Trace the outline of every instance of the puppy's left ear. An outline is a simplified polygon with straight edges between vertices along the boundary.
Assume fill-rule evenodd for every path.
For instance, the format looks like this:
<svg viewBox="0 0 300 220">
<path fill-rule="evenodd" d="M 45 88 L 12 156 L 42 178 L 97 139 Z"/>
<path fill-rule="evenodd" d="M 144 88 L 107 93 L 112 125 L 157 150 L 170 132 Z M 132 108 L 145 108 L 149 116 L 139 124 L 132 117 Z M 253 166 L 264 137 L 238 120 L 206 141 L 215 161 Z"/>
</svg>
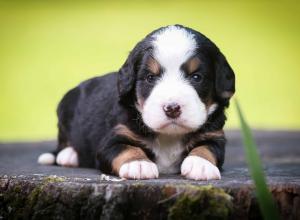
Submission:
<svg viewBox="0 0 300 220">
<path fill-rule="evenodd" d="M 219 100 L 223 102 L 227 107 L 229 103 L 229 99 L 232 97 L 235 92 L 235 75 L 232 69 L 228 63 L 224 55 L 219 51 L 217 52 L 215 63 L 215 83 L 216 93 Z"/>
</svg>

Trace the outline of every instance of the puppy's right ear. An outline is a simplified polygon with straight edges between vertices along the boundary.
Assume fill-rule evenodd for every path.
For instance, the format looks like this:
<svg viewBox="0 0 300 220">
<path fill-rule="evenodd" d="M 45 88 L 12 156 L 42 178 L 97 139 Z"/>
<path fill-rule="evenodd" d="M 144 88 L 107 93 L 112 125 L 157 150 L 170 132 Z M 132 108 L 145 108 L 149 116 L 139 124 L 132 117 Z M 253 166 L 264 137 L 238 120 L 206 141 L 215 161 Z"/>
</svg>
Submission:
<svg viewBox="0 0 300 220">
<path fill-rule="evenodd" d="M 127 102 L 132 102 L 135 98 L 134 93 L 137 77 L 137 75 L 143 56 L 149 48 L 148 41 L 147 43 L 144 39 L 143 41 L 139 42 L 135 47 L 130 53 L 126 61 L 121 68 L 118 73 L 118 89 L 119 93 L 120 101 L 126 104 L 131 104 Z"/>
<path fill-rule="evenodd" d="M 121 68 L 118 73 L 118 86 L 119 96 L 121 101 L 127 97 L 132 91 L 134 89 L 136 78 L 136 68 L 135 68 L 137 60 L 133 53 L 135 52 L 133 50 L 129 55 L 126 61 Z"/>
</svg>

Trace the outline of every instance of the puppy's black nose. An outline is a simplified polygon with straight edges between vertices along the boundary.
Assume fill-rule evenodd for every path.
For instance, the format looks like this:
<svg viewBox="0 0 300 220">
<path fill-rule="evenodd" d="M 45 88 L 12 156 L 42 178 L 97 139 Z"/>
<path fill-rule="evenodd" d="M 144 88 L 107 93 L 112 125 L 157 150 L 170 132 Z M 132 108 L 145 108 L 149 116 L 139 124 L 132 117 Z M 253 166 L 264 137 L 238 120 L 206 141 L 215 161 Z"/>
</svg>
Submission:
<svg viewBox="0 0 300 220">
<path fill-rule="evenodd" d="M 169 118 L 173 118 L 174 119 L 179 117 L 181 113 L 181 109 L 180 105 L 179 105 L 176 103 L 172 103 L 165 105 L 163 108 L 163 109 L 165 113 Z"/>
</svg>

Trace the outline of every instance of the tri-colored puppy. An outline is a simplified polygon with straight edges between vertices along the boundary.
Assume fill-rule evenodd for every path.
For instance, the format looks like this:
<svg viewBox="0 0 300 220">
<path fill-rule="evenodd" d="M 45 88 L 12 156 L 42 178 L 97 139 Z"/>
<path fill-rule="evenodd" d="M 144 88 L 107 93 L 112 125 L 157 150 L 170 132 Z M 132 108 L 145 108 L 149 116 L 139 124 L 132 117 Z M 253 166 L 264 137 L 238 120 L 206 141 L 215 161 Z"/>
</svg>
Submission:
<svg viewBox="0 0 300 220">
<path fill-rule="evenodd" d="M 121 177 L 132 179 L 145 179 L 156 178 L 161 174 L 174 174 L 179 173 L 189 179 L 199 180 L 220 179 L 220 170 L 224 160 L 225 142 L 223 128 L 226 118 L 224 111 L 229 104 L 229 100 L 235 91 L 235 75 L 224 56 L 213 42 L 199 32 L 180 25 L 172 25 L 155 30 L 138 43 L 129 55 L 125 63 L 118 72 L 87 80 L 68 92 L 63 98 L 58 107 L 58 146 L 56 152 L 43 154 L 39 157 L 38 162 L 42 164 L 57 164 L 63 166 L 70 166 L 91 167 L 96 168 L 107 174 L 114 174 Z"/>
</svg>

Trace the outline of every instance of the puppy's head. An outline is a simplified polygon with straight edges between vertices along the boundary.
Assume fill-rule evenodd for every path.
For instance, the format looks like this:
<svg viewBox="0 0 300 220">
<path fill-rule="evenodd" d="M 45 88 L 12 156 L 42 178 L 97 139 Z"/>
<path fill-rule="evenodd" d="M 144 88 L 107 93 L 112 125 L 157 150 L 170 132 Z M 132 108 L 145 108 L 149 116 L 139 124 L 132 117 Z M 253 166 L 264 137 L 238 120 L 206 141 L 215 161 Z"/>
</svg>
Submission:
<svg viewBox="0 0 300 220">
<path fill-rule="evenodd" d="M 235 77 L 231 68 L 223 55 L 215 45 L 210 40 L 200 33 L 188 28 L 178 25 L 174 25 L 161 28 L 149 34 L 146 38 L 139 42 L 130 54 L 127 60 L 119 72 L 119 91 L 121 101 L 128 104 L 135 104 L 143 119 L 143 122 L 151 129 L 156 132 L 164 134 L 183 134 L 195 131 L 201 127 L 207 121 L 208 117 L 219 107 L 228 106 L 229 100 L 235 91 Z"/>
</svg>

